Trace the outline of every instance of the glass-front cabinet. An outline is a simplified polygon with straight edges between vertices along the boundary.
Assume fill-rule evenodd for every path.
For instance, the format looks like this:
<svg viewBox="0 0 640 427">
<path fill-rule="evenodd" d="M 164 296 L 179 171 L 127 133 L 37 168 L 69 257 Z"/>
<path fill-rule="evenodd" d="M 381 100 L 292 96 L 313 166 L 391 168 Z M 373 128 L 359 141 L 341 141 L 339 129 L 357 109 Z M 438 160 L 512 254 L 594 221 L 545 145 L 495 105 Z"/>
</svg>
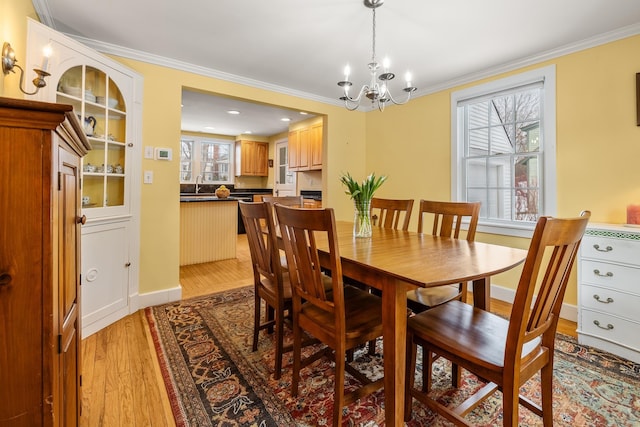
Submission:
<svg viewBox="0 0 640 427">
<path fill-rule="evenodd" d="M 82 205 L 84 209 L 115 207 L 124 207 L 126 198 L 128 165 L 127 146 L 132 147 L 132 142 L 127 140 L 127 108 L 126 101 L 118 86 L 110 76 L 102 70 L 84 64 L 70 68 L 63 73 L 59 81 L 56 93 L 57 102 L 72 105 L 93 148 L 83 160 L 83 182 Z"/>
<path fill-rule="evenodd" d="M 47 80 L 48 85 L 37 93 L 39 100 L 72 105 L 92 148 L 82 163 L 82 212 L 86 219 L 81 228 L 82 292 L 82 336 L 85 337 L 138 310 L 138 288 L 140 256 L 140 209 L 142 146 L 142 76 L 118 62 L 37 22 L 28 20 L 29 46 L 25 63 L 35 63 L 44 45 L 49 45 L 53 53 L 49 61 L 51 75 Z"/>
</svg>

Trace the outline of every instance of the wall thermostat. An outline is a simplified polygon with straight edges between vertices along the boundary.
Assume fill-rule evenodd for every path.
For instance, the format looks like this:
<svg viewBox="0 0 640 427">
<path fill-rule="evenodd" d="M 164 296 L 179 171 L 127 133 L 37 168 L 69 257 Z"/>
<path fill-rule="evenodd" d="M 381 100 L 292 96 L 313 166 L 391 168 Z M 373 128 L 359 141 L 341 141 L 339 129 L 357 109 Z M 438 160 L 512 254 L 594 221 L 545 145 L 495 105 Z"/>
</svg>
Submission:
<svg viewBox="0 0 640 427">
<path fill-rule="evenodd" d="M 170 148 L 156 148 L 155 151 L 155 159 L 158 160 L 172 160 L 172 149 Z"/>
</svg>

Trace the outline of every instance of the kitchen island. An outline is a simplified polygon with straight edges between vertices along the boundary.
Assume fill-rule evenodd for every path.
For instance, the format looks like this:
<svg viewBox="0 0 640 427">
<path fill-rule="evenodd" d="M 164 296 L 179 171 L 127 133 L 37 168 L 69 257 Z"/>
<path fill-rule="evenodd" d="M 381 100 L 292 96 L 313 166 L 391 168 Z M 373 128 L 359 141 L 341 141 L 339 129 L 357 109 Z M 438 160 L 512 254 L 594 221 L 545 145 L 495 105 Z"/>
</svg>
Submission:
<svg viewBox="0 0 640 427">
<path fill-rule="evenodd" d="M 236 258 L 236 250 L 238 218 L 238 202 L 236 198 L 231 197 L 220 199 L 212 195 L 181 195 L 180 200 L 180 266 Z"/>
</svg>

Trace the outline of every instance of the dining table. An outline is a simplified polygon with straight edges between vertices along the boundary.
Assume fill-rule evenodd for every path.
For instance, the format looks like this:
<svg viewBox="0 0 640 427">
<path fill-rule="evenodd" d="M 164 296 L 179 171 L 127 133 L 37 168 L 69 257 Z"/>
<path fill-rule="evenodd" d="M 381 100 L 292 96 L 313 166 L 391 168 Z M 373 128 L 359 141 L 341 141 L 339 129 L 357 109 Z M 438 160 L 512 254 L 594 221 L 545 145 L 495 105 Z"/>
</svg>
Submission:
<svg viewBox="0 0 640 427">
<path fill-rule="evenodd" d="M 446 238 L 413 232 L 373 227 L 372 236 L 367 238 L 354 237 L 352 222 L 336 221 L 336 230 L 343 275 L 381 291 L 383 310 L 383 339 L 385 426 L 404 426 L 405 373 L 406 356 L 407 292 L 418 287 L 424 288 L 468 282 L 472 282 L 474 306 L 486 310 L 490 309 L 490 277 L 509 270 L 524 262 L 527 250 L 480 242 L 469 242 L 462 239 Z M 318 248 L 321 253 L 321 264 L 328 261 L 328 248 L 319 241 Z"/>
</svg>

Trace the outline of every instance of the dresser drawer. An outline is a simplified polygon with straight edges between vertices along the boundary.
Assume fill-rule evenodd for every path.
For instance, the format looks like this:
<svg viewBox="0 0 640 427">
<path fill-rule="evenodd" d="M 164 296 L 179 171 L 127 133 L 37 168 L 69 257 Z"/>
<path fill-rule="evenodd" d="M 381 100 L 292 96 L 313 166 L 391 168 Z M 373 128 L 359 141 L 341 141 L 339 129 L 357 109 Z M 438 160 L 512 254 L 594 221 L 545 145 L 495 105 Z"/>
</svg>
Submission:
<svg viewBox="0 0 640 427">
<path fill-rule="evenodd" d="M 631 267 L 615 264 L 590 260 L 582 260 L 580 263 L 580 284 L 592 284 L 633 293 L 640 294 L 640 268 Z"/>
<path fill-rule="evenodd" d="M 581 245 L 581 257 L 586 258 L 595 258 L 599 260 L 617 262 L 636 265 L 640 266 L 640 258 L 638 255 L 640 252 L 640 240 L 620 239 L 616 239 L 608 237 L 591 235 L 584 235 Z"/>
<path fill-rule="evenodd" d="M 579 302 L 581 309 L 589 309 L 606 313 L 640 322 L 640 296 L 623 293 L 610 289 L 589 285 L 582 285 L 580 288 L 580 300 Z"/>
<path fill-rule="evenodd" d="M 640 335 L 638 332 L 640 329 L 640 323 L 634 322 L 603 313 L 584 309 L 581 312 L 581 323 L 579 333 L 594 336 L 635 349 L 640 349 Z"/>
</svg>

